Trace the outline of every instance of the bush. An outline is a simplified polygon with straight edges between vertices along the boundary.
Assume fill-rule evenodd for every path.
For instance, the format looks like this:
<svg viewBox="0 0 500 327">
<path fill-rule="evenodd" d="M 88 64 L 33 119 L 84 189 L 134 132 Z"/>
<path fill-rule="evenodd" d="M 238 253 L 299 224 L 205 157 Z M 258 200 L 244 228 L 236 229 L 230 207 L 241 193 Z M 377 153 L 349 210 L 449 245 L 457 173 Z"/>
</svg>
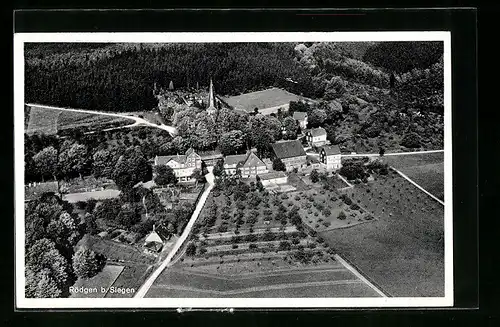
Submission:
<svg viewBox="0 0 500 327">
<path fill-rule="evenodd" d="M 279 244 L 278 250 L 283 251 L 289 250 L 291 249 L 291 245 L 290 242 L 286 241 L 281 241 Z"/>
<path fill-rule="evenodd" d="M 323 224 L 325 227 L 329 227 L 331 224 L 332 223 L 328 221 L 324 221 Z"/>
<path fill-rule="evenodd" d="M 238 248 L 238 244 L 232 244 L 232 249 L 237 249 Z"/>
<path fill-rule="evenodd" d="M 221 233 L 226 232 L 227 232 L 228 228 L 227 224 L 222 224 L 218 227 L 217 231 Z"/>
<path fill-rule="evenodd" d="M 192 242 L 190 242 L 187 247 L 186 250 L 186 255 L 189 256 L 194 256 L 196 252 L 196 245 Z"/>
<path fill-rule="evenodd" d="M 317 170 L 315 169 L 313 169 L 310 175 L 310 178 L 311 182 L 315 183 L 319 181 L 319 175 Z"/>
<path fill-rule="evenodd" d="M 257 244 L 253 243 L 252 243 L 250 244 L 249 245 L 249 249 L 257 249 L 258 248 Z"/>
<path fill-rule="evenodd" d="M 353 204 L 349 207 L 353 210 L 357 210 L 360 209 L 359 205 L 355 204 L 357 203 L 351 203 Z"/>
<path fill-rule="evenodd" d="M 346 214 L 342 211 L 341 211 L 338 216 L 338 219 L 341 220 L 345 220 L 346 218 Z"/>
</svg>

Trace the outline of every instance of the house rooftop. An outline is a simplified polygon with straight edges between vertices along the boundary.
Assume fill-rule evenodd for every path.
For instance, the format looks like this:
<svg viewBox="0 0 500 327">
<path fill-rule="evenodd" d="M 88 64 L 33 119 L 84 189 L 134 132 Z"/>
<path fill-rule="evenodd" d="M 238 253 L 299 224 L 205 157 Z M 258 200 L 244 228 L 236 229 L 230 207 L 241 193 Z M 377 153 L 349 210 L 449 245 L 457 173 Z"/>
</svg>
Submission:
<svg viewBox="0 0 500 327">
<path fill-rule="evenodd" d="M 340 149 L 338 145 L 329 145 L 331 146 L 326 146 L 322 147 L 322 150 L 324 150 L 326 155 L 328 156 L 331 155 L 340 155 L 341 153 Z"/>
<path fill-rule="evenodd" d="M 306 156 L 306 152 L 305 152 L 303 147 L 299 140 L 293 140 L 289 141 L 277 142 L 271 145 L 275 154 L 279 159 L 294 158 L 292 157 Z"/>
<path fill-rule="evenodd" d="M 239 154 L 235 155 L 229 155 L 224 158 L 224 164 L 227 165 L 234 165 L 239 163 L 245 160 L 247 156 L 247 154 Z"/>
<path fill-rule="evenodd" d="M 201 151 L 197 152 L 202 159 L 210 159 L 221 158 L 223 157 L 222 153 L 218 150 L 210 150 L 208 151 Z"/>
<path fill-rule="evenodd" d="M 156 156 L 155 161 L 156 165 L 166 165 L 169 161 L 173 160 L 179 163 L 180 164 L 184 164 L 186 161 L 186 155 L 172 155 L 168 156 Z"/>
<path fill-rule="evenodd" d="M 293 119 L 298 120 L 303 120 L 307 117 L 307 113 L 305 112 L 294 112 L 293 115 Z"/>
<path fill-rule="evenodd" d="M 321 127 L 317 128 L 314 128 L 310 130 L 311 135 L 312 137 L 316 137 L 320 136 L 327 135 L 327 133 L 325 129 Z"/>
<path fill-rule="evenodd" d="M 247 157 L 244 163 L 243 162 L 243 167 L 250 167 L 261 166 L 265 166 L 265 164 L 254 152 L 250 152 Z"/>
</svg>

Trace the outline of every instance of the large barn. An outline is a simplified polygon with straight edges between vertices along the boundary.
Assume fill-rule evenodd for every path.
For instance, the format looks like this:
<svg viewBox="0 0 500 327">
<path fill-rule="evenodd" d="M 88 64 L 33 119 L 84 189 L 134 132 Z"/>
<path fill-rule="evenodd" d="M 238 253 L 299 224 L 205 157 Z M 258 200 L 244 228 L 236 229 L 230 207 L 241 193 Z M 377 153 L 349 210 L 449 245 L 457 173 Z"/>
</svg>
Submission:
<svg viewBox="0 0 500 327">
<path fill-rule="evenodd" d="M 272 144 L 272 148 L 276 157 L 280 159 L 285 165 L 287 171 L 293 170 L 295 168 L 299 169 L 304 168 L 307 164 L 306 158 L 307 156 L 305 151 L 300 141 L 296 140 L 289 141 L 283 141 Z"/>
</svg>

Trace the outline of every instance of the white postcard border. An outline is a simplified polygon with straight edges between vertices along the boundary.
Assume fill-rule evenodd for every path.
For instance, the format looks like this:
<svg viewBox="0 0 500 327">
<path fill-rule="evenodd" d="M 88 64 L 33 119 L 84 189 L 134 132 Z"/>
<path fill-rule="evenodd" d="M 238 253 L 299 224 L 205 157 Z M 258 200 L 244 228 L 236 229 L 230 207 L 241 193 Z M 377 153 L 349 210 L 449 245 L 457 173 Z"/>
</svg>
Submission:
<svg viewBox="0 0 500 327">
<path fill-rule="evenodd" d="M 86 309 L 109 308 L 284 308 L 362 308 L 447 307 L 453 306 L 453 255 L 452 170 L 451 49 L 451 31 L 414 31 L 410 32 L 258 32 L 182 33 L 14 33 L 14 100 L 15 216 L 15 301 L 17 309 Z M 126 43 L 160 43 L 167 42 L 190 43 L 215 42 L 314 42 L 391 41 L 444 41 L 444 173 L 445 214 L 444 221 L 445 255 L 445 297 L 401 297 L 379 298 L 132 298 L 128 299 L 118 298 L 99 299 L 87 298 L 35 299 L 25 297 L 25 274 L 24 245 L 25 241 L 24 210 L 24 42 L 103 42 Z"/>
</svg>

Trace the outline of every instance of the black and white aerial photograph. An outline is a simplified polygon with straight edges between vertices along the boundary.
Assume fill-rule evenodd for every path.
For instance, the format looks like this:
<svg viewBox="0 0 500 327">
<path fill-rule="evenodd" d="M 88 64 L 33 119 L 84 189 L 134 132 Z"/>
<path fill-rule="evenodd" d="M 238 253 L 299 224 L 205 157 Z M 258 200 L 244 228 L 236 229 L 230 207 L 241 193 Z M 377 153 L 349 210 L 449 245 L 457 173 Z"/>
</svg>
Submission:
<svg viewBox="0 0 500 327">
<path fill-rule="evenodd" d="M 217 41 L 196 33 L 197 42 L 178 37 L 178 42 L 110 36 L 75 42 L 70 35 L 62 42 L 33 36 L 22 39 L 19 71 L 23 80 L 16 109 L 17 160 L 16 229 L 17 297 L 34 307 L 82 307 L 126 305 L 174 306 L 178 303 L 209 306 L 232 303 L 238 306 L 279 303 L 294 298 L 293 306 L 307 305 L 309 299 L 326 301 L 323 306 L 368 305 L 406 305 L 453 304 L 451 256 L 451 193 L 451 138 L 446 135 L 452 112 L 447 105 L 448 34 L 442 32 L 416 40 L 380 33 L 381 37 L 338 39 L 332 31 L 330 40 L 293 33 L 294 37 L 267 37 L 264 32 L 258 39 L 235 35 Z"/>
</svg>

